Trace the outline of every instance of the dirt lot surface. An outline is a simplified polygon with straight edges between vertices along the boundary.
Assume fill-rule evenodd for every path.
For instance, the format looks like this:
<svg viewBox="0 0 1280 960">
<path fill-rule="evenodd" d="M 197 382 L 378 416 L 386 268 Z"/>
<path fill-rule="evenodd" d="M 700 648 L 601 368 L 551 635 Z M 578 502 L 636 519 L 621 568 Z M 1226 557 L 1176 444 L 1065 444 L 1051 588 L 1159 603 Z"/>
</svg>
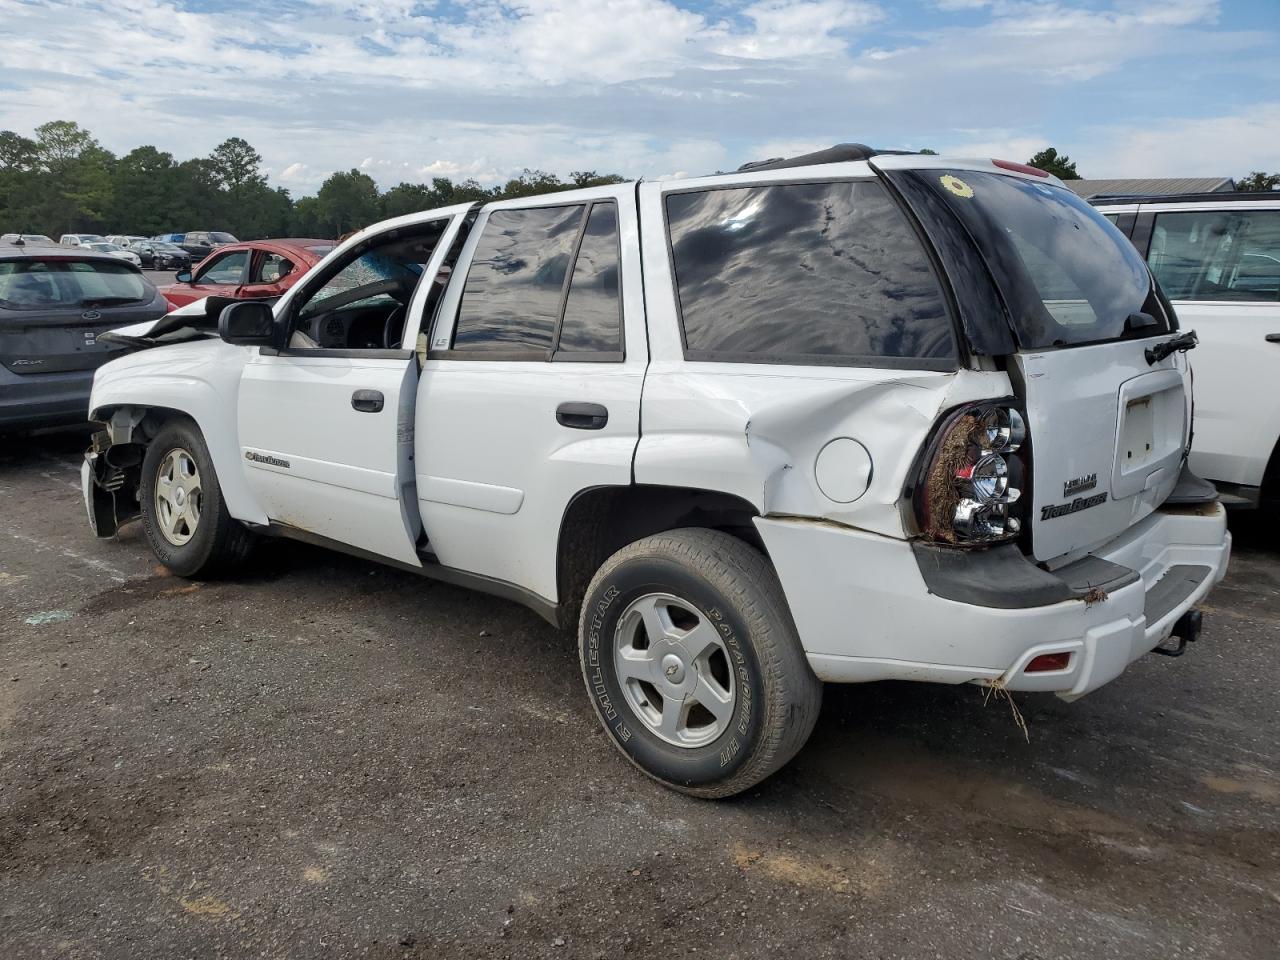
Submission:
<svg viewBox="0 0 1280 960">
<path fill-rule="evenodd" d="M 238 581 L 196 584 L 173 578 L 156 566 L 135 525 L 112 543 L 90 537 L 78 491 L 79 436 L 58 435 L 0 446 L 0 957 L 16 958 L 345 957 L 710 957 L 1275 958 L 1280 937 L 1280 715 L 1276 665 L 1280 583 L 1277 540 L 1240 515 L 1232 573 L 1209 599 L 1204 638 L 1180 661 L 1147 656 L 1118 681 L 1071 706 L 1050 696 L 1018 696 L 1031 736 L 1026 743 L 1004 703 L 985 703 L 980 688 L 900 684 L 831 688 L 814 738 L 793 764 L 758 789 L 727 803 L 689 800 L 652 784 L 620 759 L 597 728 L 580 682 L 573 643 L 518 606 L 303 546 L 270 544 Z"/>
</svg>

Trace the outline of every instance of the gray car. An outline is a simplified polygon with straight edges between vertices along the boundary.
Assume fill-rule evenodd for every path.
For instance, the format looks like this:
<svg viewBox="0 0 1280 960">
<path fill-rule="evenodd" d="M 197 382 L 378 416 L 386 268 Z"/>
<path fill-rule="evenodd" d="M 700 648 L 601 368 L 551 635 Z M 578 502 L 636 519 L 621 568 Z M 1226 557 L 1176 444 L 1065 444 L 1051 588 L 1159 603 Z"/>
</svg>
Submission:
<svg viewBox="0 0 1280 960">
<path fill-rule="evenodd" d="M 88 398 L 96 368 L 128 349 L 120 344 L 98 343 L 98 337 L 110 329 L 158 318 L 168 311 L 167 302 L 136 266 L 112 256 L 77 248 L 0 246 L 0 433 L 87 421 Z"/>
</svg>

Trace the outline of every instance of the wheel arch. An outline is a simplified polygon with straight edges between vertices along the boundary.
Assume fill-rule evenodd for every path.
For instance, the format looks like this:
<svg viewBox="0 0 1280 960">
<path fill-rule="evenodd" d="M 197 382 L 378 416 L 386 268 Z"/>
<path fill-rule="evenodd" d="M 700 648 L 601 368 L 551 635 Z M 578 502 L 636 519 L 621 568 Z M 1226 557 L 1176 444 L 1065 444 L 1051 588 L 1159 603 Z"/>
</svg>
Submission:
<svg viewBox="0 0 1280 960">
<path fill-rule="evenodd" d="M 719 530 L 740 539 L 767 556 L 766 548 L 753 523 L 760 513 L 751 502 L 733 494 L 703 488 L 638 484 L 625 486 L 592 487 L 579 491 L 569 502 L 562 516 L 556 551 L 558 596 L 563 626 L 575 628 L 581 602 L 591 578 L 608 557 L 625 546 L 647 536 L 684 527 L 698 527 Z"/>
<path fill-rule="evenodd" d="M 219 486 L 228 510 L 235 519 L 254 524 L 266 524 L 268 519 L 248 485 L 238 446 L 235 424 L 209 386 L 197 382 L 187 385 L 191 401 L 180 407 L 170 403 L 95 397 L 88 419 L 104 425 L 111 447 L 134 446 L 138 448 L 137 463 L 141 463 L 146 447 L 165 424 L 177 419 L 189 420 L 201 434 L 212 459 Z"/>
</svg>

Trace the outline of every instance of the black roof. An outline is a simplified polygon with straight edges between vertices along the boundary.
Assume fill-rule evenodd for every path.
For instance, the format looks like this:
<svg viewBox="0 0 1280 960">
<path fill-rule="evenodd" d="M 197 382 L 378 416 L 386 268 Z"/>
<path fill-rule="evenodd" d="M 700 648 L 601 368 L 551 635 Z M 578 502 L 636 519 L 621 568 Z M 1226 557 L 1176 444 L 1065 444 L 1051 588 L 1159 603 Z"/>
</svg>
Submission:
<svg viewBox="0 0 1280 960">
<path fill-rule="evenodd" d="M 745 163 L 738 168 L 738 172 L 750 172 L 806 166 L 818 164 L 863 161 L 878 155 L 899 155 L 913 153 L 913 151 L 878 149 L 859 143 L 842 143 L 822 150 L 790 158 L 775 158 Z"/>
<path fill-rule="evenodd" d="M 1223 191 L 1217 192 L 1138 196 L 1123 195 L 1097 196 L 1089 198 L 1088 202 L 1093 205 L 1104 204 L 1137 203 L 1149 204 L 1195 202 L 1215 202 L 1232 203 L 1262 200 L 1280 200 L 1280 191 L 1246 192 L 1242 191 Z"/>
</svg>

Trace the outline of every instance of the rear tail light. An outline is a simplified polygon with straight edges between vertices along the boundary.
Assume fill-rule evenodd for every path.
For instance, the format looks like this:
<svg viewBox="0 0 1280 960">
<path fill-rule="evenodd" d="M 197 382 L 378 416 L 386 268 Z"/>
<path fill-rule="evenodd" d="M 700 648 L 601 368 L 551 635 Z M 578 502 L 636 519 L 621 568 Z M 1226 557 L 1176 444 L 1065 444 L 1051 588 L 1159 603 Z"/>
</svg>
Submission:
<svg viewBox="0 0 1280 960">
<path fill-rule="evenodd" d="M 1021 528 L 1018 503 L 1029 474 L 1028 465 L 1019 453 L 1026 441 L 1025 420 L 1012 401 L 996 401 L 962 407 L 949 413 L 940 423 L 930 443 L 911 497 L 919 530 L 929 540 L 959 544 L 986 544 L 1016 538 Z"/>
</svg>

